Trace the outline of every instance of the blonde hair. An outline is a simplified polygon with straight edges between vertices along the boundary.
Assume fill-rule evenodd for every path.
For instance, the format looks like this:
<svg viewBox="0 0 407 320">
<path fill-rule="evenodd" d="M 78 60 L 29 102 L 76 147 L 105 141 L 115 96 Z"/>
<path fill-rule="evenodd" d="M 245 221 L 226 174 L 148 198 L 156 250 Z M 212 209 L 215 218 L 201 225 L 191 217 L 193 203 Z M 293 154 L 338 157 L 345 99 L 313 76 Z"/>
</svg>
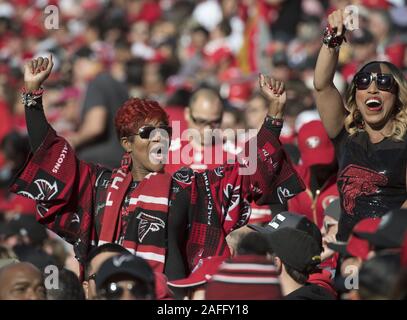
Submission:
<svg viewBox="0 0 407 320">
<path fill-rule="evenodd" d="M 393 76 L 398 87 L 397 94 L 397 99 L 395 103 L 395 112 L 398 112 L 389 120 L 392 124 L 391 129 L 391 133 L 385 136 L 396 141 L 403 141 L 403 138 L 407 130 L 407 82 L 401 71 L 391 63 L 384 61 L 373 61 L 362 67 L 361 71 L 371 64 L 376 63 L 385 65 L 389 68 L 390 72 Z M 345 128 L 350 135 L 354 135 L 358 132 L 364 131 L 362 117 L 357 107 L 355 98 L 356 94 L 356 86 L 353 80 L 347 92 L 346 104 L 348 113 L 344 122 Z"/>
</svg>

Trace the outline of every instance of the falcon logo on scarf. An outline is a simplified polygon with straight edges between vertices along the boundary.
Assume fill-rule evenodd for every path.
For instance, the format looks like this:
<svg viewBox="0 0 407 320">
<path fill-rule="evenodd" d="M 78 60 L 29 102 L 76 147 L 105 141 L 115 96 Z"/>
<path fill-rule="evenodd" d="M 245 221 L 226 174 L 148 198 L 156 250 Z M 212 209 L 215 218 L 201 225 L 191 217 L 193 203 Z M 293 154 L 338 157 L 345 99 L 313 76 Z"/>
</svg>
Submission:
<svg viewBox="0 0 407 320">
<path fill-rule="evenodd" d="M 191 176 L 188 171 L 189 170 L 184 170 L 182 169 L 174 173 L 173 178 L 174 179 L 179 182 L 186 184 L 191 184 L 192 182 Z"/>
<path fill-rule="evenodd" d="M 240 185 L 236 186 L 235 185 L 234 189 L 232 184 L 227 184 L 225 189 L 224 190 L 224 199 L 222 207 L 222 212 L 223 216 L 226 216 L 225 220 L 227 221 L 231 221 L 232 219 L 229 215 L 228 213 L 234 209 L 239 204 L 240 200 Z"/>
<path fill-rule="evenodd" d="M 145 237 L 150 231 L 152 232 L 156 232 L 160 230 L 160 228 L 165 228 L 165 222 L 161 219 L 160 218 L 149 215 L 143 212 L 140 212 L 137 216 L 136 218 L 140 220 L 138 227 L 138 238 L 140 243 L 142 243 Z"/>
</svg>

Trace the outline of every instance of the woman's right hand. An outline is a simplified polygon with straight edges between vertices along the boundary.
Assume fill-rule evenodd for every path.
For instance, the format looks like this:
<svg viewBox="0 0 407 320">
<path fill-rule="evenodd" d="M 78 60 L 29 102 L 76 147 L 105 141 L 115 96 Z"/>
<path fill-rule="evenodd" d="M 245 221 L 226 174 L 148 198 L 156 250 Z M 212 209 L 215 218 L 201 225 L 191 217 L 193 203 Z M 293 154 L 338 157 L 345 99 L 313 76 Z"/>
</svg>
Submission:
<svg viewBox="0 0 407 320">
<path fill-rule="evenodd" d="M 40 57 L 36 59 L 33 59 L 27 62 L 24 67 L 24 79 L 25 87 L 27 91 L 34 91 L 39 89 L 44 81 L 48 78 L 54 65 L 52 55 L 49 55 L 49 58 Z"/>
<path fill-rule="evenodd" d="M 333 31 L 336 31 L 336 36 L 342 35 L 346 32 L 345 23 L 347 16 L 346 12 L 342 9 L 340 9 L 333 11 L 328 17 L 328 21 L 329 25 Z"/>
</svg>

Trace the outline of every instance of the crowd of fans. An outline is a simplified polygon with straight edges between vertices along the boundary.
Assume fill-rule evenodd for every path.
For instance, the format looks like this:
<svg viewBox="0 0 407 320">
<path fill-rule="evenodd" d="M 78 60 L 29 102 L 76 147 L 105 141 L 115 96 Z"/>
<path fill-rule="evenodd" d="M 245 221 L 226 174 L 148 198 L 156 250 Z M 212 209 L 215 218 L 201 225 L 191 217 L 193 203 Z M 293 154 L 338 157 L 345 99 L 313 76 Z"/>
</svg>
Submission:
<svg viewBox="0 0 407 320">
<path fill-rule="evenodd" d="M 338 153 L 318 114 L 314 89 L 314 73 L 328 15 L 337 9 L 350 5 L 357 5 L 359 29 L 347 34 L 347 41 L 342 45 L 334 78 L 335 86 L 343 98 L 357 71 L 368 62 L 375 60 L 391 62 L 407 76 L 407 2 L 394 0 L 301 0 L 167 0 L 147 1 L 116 0 L 0 1 L 0 299 L 258 299 L 360 299 L 407 299 L 407 210 L 395 208 L 381 217 L 368 217 L 356 223 L 347 239 L 336 239 L 342 214 L 337 183 Z M 20 96 L 24 77 L 22 67 L 27 61 L 51 53 L 55 67 L 44 85 L 43 105 L 48 122 L 74 149 L 82 161 L 98 163 L 111 168 L 119 167 L 123 152 L 116 135 L 114 118 L 117 111 L 130 96 L 157 100 L 181 130 L 206 126 L 237 130 L 261 129 L 269 104 L 258 89 L 258 73 L 269 74 L 285 83 L 287 98 L 280 140 L 305 185 L 305 190 L 289 200 L 287 206 L 257 206 L 253 203 L 249 224 L 230 233 L 227 238 L 231 257 L 205 257 L 183 278 L 171 279 L 119 244 L 109 243 L 93 248 L 80 266 L 70 245 L 35 221 L 39 203 L 9 191 L 9 186 L 24 165 L 30 152 L 24 109 Z M 45 8 L 51 5 L 57 6 L 58 27 L 47 30 Z M 47 266 L 57 266 L 58 287 L 46 286 Z M 223 153 L 236 153 L 242 143 L 239 137 L 224 142 Z M 190 167 L 197 171 L 213 168 L 196 157 Z M 181 138 L 173 135 L 171 153 Z M 171 174 L 179 169 L 170 164 L 167 169 Z"/>
</svg>

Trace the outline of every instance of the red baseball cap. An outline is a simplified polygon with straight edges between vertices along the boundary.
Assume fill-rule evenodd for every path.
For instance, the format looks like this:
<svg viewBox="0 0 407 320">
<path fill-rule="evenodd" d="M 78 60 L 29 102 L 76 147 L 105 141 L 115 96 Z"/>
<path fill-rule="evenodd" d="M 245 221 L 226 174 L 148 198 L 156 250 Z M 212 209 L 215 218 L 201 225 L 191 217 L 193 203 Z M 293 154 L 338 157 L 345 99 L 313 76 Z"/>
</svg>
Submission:
<svg viewBox="0 0 407 320">
<path fill-rule="evenodd" d="M 328 244 L 328 247 L 333 250 L 341 253 L 341 254 L 360 258 L 364 261 L 367 260 L 370 249 L 370 245 L 368 241 L 359 237 L 354 233 L 359 232 L 364 232 L 373 233 L 377 230 L 381 220 L 380 218 L 368 218 L 360 221 L 356 224 L 349 239 L 347 243 L 334 243 Z"/>
<path fill-rule="evenodd" d="M 218 269 L 221 264 L 227 257 L 221 256 L 214 256 L 200 259 L 197 265 L 191 273 L 187 278 L 171 281 L 168 282 L 168 285 L 174 287 L 182 288 L 198 286 L 204 284 L 209 280 L 212 275 L 216 273 Z"/>
<path fill-rule="evenodd" d="M 298 147 L 300 152 L 302 161 L 305 166 L 310 166 L 320 164 L 329 164 L 333 162 L 335 158 L 335 152 L 334 147 L 323 126 L 322 122 L 319 120 L 315 120 L 307 123 L 302 126 L 299 131 L 297 139 L 298 143 Z"/>
</svg>

